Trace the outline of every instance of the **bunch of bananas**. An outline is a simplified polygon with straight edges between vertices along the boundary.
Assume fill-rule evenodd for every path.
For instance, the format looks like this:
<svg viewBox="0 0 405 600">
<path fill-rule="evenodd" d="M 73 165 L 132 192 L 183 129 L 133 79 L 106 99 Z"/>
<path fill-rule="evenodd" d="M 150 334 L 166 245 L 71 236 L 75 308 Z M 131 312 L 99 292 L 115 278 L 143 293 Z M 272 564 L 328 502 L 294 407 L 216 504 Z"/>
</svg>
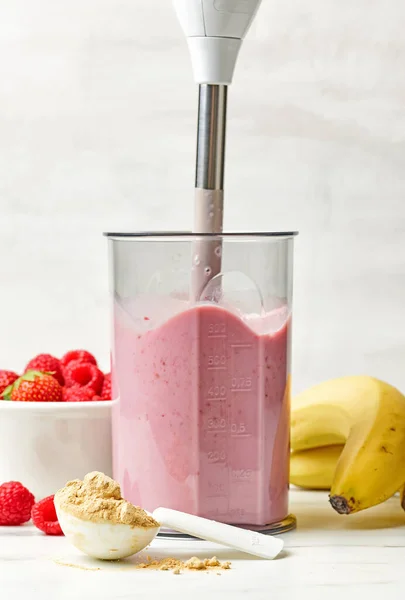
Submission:
<svg viewBox="0 0 405 600">
<path fill-rule="evenodd" d="M 384 382 L 368 376 L 350 376 L 327 381 L 311 388 L 293 398 L 291 420 L 291 445 L 290 480 L 292 484 L 305 488 L 330 490 L 330 504 L 340 514 L 350 514 L 381 503 L 401 490 L 401 501 L 405 507 L 405 397 L 398 390 Z"/>
</svg>

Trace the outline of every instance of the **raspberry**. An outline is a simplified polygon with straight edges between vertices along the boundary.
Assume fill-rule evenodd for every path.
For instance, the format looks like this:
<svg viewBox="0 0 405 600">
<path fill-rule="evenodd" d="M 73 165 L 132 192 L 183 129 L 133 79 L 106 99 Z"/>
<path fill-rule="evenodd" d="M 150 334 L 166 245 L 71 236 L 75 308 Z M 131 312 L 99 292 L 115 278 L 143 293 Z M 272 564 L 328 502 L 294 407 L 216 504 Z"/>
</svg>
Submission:
<svg viewBox="0 0 405 600">
<path fill-rule="evenodd" d="M 109 373 L 105 375 L 103 384 L 101 392 L 101 399 L 104 400 L 111 400 L 112 398 L 111 376 L 111 373 Z"/>
<path fill-rule="evenodd" d="M 4 391 L 17 380 L 19 376 L 15 373 L 11 371 L 1 370 L 0 371 L 0 397 L 2 397 Z"/>
<path fill-rule="evenodd" d="M 72 350 L 65 354 L 60 361 L 63 368 L 65 368 L 73 361 L 79 361 L 83 363 L 89 363 L 93 364 L 97 367 L 97 362 L 94 356 L 85 350 Z"/>
<path fill-rule="evenodd" d="M 72 387 L 63 389 L 63 399 L 67 402 L 76 402 L 91 401 L 96 399 L 94 391 L 92 388 L 74 386 Z"/>
<path fill-rule="evenodd" d="M 64 372 L 65 378 L 65 383 L 66 387 L 82 387 L 91 388 L 95 394 L 99 394 L 103 385 L 104 375 L 94 364 L 88 363 L 83 363 L 79 361 L 73 361 L 69 363 Z"/>
<path fill-rule="evenodd" d="M 30 520 L 31 516 L 31 510 L 35 502 L 33 494 L 19 482 L 12 481 L 2 484 L 0 487 L 0 525 L 5 526 L 20 525 Z"/>
<path fill-rule="evenodd" d="M 31 515 L 33 523 L 36 527 L 47 535 L 64 535 L 57 518 L 54 502 L 54 495 L 51 495 L 34 504 Z"/>
<path fill-rule="evenodd" d="M 31 360 L 27 365 L 25 369 L 25 373 L 30 370 L 35 370 L 51 374 L 58 382 L 62 387 L 64 384 L 64 379 L 60 362 L 58 359 L 48 354 L 40 354 Z"/>
</svg>

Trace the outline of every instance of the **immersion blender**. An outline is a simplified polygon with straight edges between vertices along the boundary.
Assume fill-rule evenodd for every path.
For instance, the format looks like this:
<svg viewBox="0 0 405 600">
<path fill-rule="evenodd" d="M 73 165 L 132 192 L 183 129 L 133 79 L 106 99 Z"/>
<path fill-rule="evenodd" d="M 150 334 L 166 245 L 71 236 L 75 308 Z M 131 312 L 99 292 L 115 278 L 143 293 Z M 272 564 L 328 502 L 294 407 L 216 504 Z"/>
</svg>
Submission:
<svg viewBox="0 0 405 600">
<path fill-rule="evenodd" d="M 195 81 L 199 86 L 197 144 L 195 187 L 194 230 L 195 234 L 221 234 L 223 229 L 225 142 L 227 110 L 227 95 L 228 87 L 232 82 L 234 70 L 241 45 L 262 0 L 173 0 L 174 6 L 188 43 Z M 192 280 L 192 298 L 196 301 L 206 299 L 207 284 L 221 272 L 222 252 L 221 242 L 213 236 L 212 239 L 202 238 L 196 241 L 193 251 Z M 215 301 L 219 286 L 210 286 L 210 295 Z"/>
</svg>

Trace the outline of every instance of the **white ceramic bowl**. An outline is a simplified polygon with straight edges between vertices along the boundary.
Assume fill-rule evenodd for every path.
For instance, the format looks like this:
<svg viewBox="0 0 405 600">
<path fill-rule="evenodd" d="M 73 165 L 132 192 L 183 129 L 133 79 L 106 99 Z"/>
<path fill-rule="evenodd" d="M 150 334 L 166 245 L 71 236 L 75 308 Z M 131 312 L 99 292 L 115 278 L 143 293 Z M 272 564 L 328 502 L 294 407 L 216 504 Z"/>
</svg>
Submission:
<svg viewBox="0 0 405 600">
<path fill-rule="evenodd" d="M 55 506 L 59 523 L 66 538 L 78 549 L 84 553 L 95 558 L 105 560 L 117 560 L 131 556 L 147 547 L 157 535 L 159 528 L 148 528 L 134 527 L 124 524 L 114 524 L 106 522 L 97 523 L 80 519 L 72 515 L 59 507 L 56 501 Z"/>
<path fill-rule="evenodd" d="M 19 481 L 33 493 L 37 501 L 54 493 L 72 479 L 82 479 L 88 472 L 99 471 L 112 476 L 111 427 L 111 402 L 107 401 L 74 403 L 68 402 L 26 402 L 0 401 L 0 484 L 7 481 Z"/>
</svg>

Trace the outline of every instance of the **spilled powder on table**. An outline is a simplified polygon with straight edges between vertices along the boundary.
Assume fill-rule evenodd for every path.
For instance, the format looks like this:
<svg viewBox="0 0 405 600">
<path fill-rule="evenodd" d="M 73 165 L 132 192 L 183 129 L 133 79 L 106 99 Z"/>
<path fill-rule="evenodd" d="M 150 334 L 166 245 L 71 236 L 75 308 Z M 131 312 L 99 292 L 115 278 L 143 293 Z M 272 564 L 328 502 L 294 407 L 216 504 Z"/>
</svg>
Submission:
<svg viewBox="0 0 405 600">
<path fill-rule="evenodd" d="M 178 575 L 185 571 L 199 571 L 207 573 L 215 571 L 217 575 L 221 575 L 220 571 L 232 569 L 229 561 L 223 562 L 219 561 L 217 557 L 202 559 L 196 557 L 192 557 L 185 561 L 172 557 L 155 560 L 148 556 L 147 562 L 136 565 L 134 569 L 139 570 L 170 571 L 174 574 Z M 53 561 L 59 565 L 89 571 L 99 571 L 104 569 L 101 567 L 92 567 L 64 562 L 60 560 Z M 118 563 L 122 561 L 114 561 L 114 563 Z"/>
<path fill-rule="evenodd" d="M 146 563 L 142 563 L 136 566 L 136 569 L 144 569 L 166 571 L 171 571 L 175 574 L 181 574 L 182 571 L 215 571 L 219 574 L 219 570 L 228 570 L 232 567 L 230 562 L 222 562 L 216 557 L 205 559 L 200 559 L 196 557 L 193 557 L 186 561 L 184 561 L 171 557 L 158 560 L 150 560 L 148 556 L 148 560 Z"/>
<path fill-rule="evenodd" d="M 75 568 L 82 570 L 89 571 L 100 571 L 102 567 L 88 567 L 71 563 L 66 563 L 62 561 L 58 560 L 54 560 L 55 564 L 68 567 Z"/>
</svg>

